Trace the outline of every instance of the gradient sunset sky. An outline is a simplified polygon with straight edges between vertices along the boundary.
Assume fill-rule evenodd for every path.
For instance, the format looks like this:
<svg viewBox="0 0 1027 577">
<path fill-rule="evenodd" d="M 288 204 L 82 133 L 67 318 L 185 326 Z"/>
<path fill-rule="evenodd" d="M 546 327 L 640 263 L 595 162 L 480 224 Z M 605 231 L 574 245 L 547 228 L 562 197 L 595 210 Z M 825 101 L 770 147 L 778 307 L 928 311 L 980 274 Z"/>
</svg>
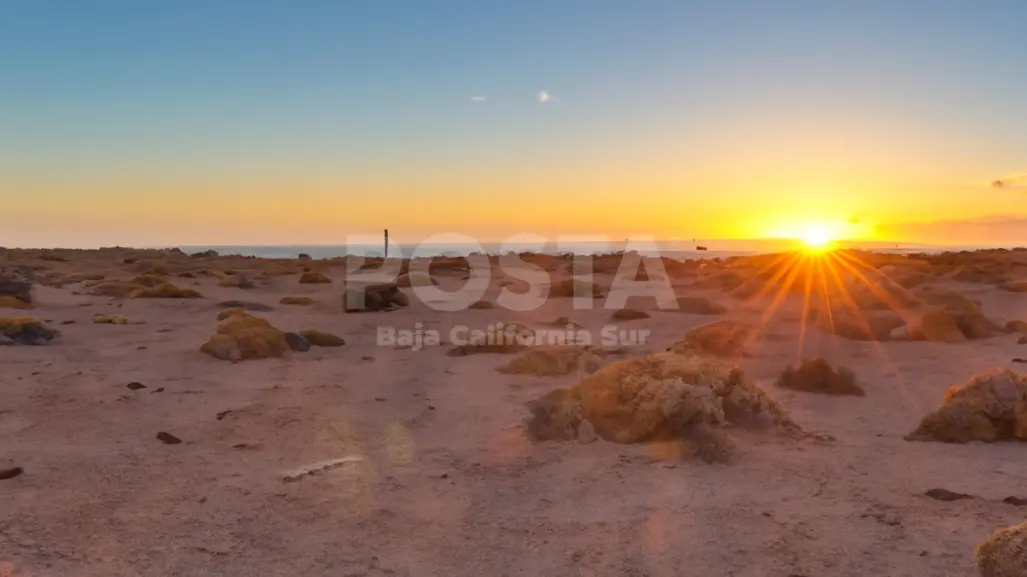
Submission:
<svg viewBox="0 0 1027 577">
<path fill-rule="evenodd" d="M 390 229 L 398 242 L 414 242 L 436 233 L 461 232 L 492 243 L 513 234 L 744 238 L 791 235 L 810 226 L 829 227 L 834 234 L 885 240 L 959 244 L 1027 244 L 1027 1 L 798 1 L 696 2 L 683 0 L 413 1 L 96 1 L 0 0 L 0 246 L 53 246 L 343 243 L 347 235 Z"/>
</svg>

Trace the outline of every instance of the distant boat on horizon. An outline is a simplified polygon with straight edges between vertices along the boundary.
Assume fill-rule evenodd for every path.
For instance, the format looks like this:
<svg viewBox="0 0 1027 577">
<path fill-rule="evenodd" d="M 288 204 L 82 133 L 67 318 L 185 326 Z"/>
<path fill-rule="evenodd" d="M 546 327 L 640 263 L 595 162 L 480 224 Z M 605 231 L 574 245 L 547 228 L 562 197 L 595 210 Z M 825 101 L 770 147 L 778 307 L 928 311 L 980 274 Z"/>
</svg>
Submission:
<svg viewBox="0 0 1027 577">
<path fill-rule="evenodd" d="M 696 250 L 699 251 L 707 251 L 708 249 L 707 247 L 703 246 L 696 246 Z"/>
</svg>

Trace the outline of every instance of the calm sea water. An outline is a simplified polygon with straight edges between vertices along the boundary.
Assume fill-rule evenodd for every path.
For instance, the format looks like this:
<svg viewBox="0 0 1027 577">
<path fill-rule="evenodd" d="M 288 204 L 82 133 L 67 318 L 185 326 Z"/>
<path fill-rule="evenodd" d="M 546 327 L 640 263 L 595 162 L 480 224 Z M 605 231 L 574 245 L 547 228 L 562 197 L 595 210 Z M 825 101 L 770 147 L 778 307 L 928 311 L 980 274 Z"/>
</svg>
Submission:
<svg viewBox="0 0 1027 577">
<path fill-rule="evenodd" d="M 792 250 L 798 246 L 794 240 L 716 240 L 692 242 L 678 241 L 660 241 L 650 244 L 627 242 L 589 242 L 553 243 L 543 246 L 513 243 L 451 244 L 394 244 L 389 246 L 389 255 L 396 257 L 425 256 L 465 256 L 474 252 L 484 252 L 490 254 L 502 254 L 509 251 L 519 252 L 528 251 L 549 254 L 573 253 L 578 254 L 602 254 L 628 249 L 635 249 L 645 253 L 648 247 L 655 247 L 662 256 L 678 259 L 694 259 L 751 255 Z M 303 252 L 314 258 L 332 258 L 350 255 L 381 256 L 385 253 L 383 245 L 354 244 L 350 245 L 221 246 L 178 246 L 182 250 L 191 253 L 213 249 L 222 255 L 252 256 L 262 258 L 294 258 Z M 846 247 L 888 252 L 934 252 L 953 249 L 953 247 L 884 243 L 845 243 Z M 697 246 L 705 246 L 707 250 L 697 250 Z"/>
</svg>

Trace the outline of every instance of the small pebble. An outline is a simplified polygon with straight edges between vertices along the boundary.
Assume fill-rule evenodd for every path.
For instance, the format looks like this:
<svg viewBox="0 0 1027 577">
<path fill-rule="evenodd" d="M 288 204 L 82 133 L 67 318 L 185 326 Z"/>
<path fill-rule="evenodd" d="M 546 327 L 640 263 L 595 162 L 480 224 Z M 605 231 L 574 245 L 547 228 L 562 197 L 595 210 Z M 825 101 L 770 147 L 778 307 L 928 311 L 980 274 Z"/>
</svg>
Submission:
<svg viewBox="0 0 1027 577">
<path fill-rule="evenodd" d="M 165 444 L 180 444 L 182 441 L 178 438 L 168 433 L 164 432 L 160 432 L 155 436 L 158 440 Z"/>
</svg>

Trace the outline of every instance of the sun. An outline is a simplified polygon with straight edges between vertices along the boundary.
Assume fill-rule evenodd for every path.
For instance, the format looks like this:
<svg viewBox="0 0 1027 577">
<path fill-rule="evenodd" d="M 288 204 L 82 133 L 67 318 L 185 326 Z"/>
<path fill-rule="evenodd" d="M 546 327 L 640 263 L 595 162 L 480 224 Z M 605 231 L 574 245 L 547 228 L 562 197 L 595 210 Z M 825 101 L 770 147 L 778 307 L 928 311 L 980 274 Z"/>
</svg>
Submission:
<svg viewBox="0 0 1027 577">
<path fill-rule="evenodd" d="M 836 237 L 828 227 L 820 225 L 809 225 L 802 230 L 797 236 L 802 243 L 805 251 L 817 253 L 824 252 L 830 250 L 833 246 Z"/>
</svg>

